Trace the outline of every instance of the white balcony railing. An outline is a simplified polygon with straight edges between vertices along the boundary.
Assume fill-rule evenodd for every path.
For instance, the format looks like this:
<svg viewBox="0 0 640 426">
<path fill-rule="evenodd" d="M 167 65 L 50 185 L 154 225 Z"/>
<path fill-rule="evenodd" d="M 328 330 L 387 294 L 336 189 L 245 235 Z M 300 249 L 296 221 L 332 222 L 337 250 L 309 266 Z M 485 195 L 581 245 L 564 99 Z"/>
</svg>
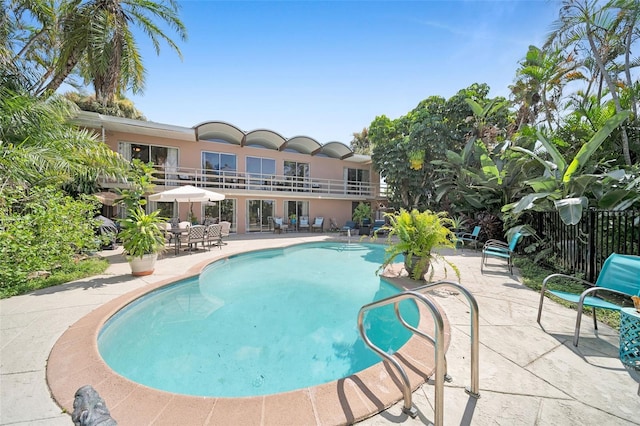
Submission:
<svg viewBox="0 0 640 426">
<path fill-rule="evenodd" d="M 380 185 L 367 182 L 314 178 L 303 178 L 280 175 L 270 175 L 238 172 L 232 171 L 216 171 L 187 168 L 179 168 L 175 169 L 158 169 L 155 175 L 154 183 L 160 187 L 173 187 L 185 185 L 192 185 L 231 194 L 235 194 L 262 192 L 286 192 L 295 193 L 301 196 L 305 195 L 314 196 L 323 195 L 344 198 L 368 199 L 380 197 Z M 102 187 L 121 186 L 116 183 L 103 180 Z"/>
</svg>

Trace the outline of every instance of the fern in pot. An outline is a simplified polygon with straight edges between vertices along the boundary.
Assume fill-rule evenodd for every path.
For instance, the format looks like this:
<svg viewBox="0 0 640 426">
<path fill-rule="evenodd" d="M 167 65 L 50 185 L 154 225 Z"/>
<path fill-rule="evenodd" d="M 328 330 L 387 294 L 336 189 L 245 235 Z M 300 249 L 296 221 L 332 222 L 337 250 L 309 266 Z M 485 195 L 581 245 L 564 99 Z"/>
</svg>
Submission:
<svg viewBox="0 0 640 426">
<path fill-rule="evenodd" d="M 382 270 L 389 265 L 400 255 L 404 255 L 404 265 L 411 278 L 415 280 L 421 280 L 429 271 L 429 279 L 433 278 L 434 271 L 433 264 L 440 260 L 453 269 L 459 280 L 460 273 L 458 268 L 435 250 L 449 248 L 455 249 L 456 236 L 451 229 L 453 221 L 447 217 L 447 212 L 434 212 L 427 210 L 421 212 L 416 209 L 409 211 L 402 208 L 399 213 L 384 213 L 390 223 L 384 227 L 388 232 L 387 240 L 388 244 L 383 262 L 378 271 Z"/>
</svg>

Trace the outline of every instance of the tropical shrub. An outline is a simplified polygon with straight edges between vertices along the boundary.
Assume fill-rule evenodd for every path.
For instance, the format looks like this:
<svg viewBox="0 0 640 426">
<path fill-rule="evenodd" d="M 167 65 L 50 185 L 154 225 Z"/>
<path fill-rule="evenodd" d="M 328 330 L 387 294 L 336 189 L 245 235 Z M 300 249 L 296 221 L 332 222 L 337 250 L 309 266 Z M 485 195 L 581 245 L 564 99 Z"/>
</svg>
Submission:
<svg viewBox="0 0 640 426">
<path fill-rule="evenodd" d="M 47 275 L 59 269 L 63 269 L 75 263 L 85 253 L 97 250 L 101 243 L 95 232 L 96 224 L 93 218 L 97 207 L 87 200 L 75 200 L 54 188 L 35 188 L 28 190 L 17 187 L 12 189 L 4 187 L 1 194 L 3 201 L 0 205 L 0 290 L 3 297 L 13 295 L 30 280 L 34 279 L 41 274 Z"/>
</svg>

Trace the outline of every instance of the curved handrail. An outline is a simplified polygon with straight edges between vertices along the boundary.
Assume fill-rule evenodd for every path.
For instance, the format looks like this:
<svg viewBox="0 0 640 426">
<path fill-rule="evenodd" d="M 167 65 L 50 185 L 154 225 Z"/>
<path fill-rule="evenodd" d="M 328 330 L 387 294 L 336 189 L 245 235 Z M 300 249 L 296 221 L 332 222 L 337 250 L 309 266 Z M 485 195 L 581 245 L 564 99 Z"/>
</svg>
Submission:
<svg viewBox="0 0 640 426">
<path fill-rule="evenodd" d="M 438 426 L 443 424 L 444 392 L 444 375 L 440 374 L 444 360 L 444 350 L 443 346 L 444 334 L 443 330 L 444 324 L 442 317 L 435 304 L 422 294 L 414 291 L 405 291 L 405 292 L 374 302 L 365 305 L 361 307 L 358 315 L 358 328 L 362 337 L 364 342 L 374 351 L 383 358 L 387 360 L 397 369 L 403 382 L 402 390 L 404 401 L 403 411 L 412 417 L 417 417 L 417 410 L 412 405 L 412 401 L 411 386 L 407 375 L 398 361 L 390 355 L 375 345 L 368 337 L 364 328 L 364 315 L 367 311 L 394 303 L 396 304 L 403 300 L 410 299 L 419 300 L 428 308 L 432 315 L 434 320 L 436 332 L 435 341 L 435 389 L 434 412 L 435 419 L 434 423 Z M 406 328 L 408 325 L 404 320 L 400 321 Z M 417 331 L 414 327 L 408 326 L 411 331 Z M 424 333 L 418 332 L 421 336 Z"/>
<path fill-rule="evenodd" d="M 413 289 L 414 292 L 420 292 L 432 290 L 439 287 L 448 286 L 453 287 L 460 291 L 466 298 L 469 303 L 471 314 L 471 330 L 470 334 L 471 340 L 471 386 L 465 389 L 468 394 L 476 398 L 480 398 L 479 389 L 479 322 L 478 305 L 476 299 L 467 289 L 457 282 L 446 280 L 441 280 L 436 282 L 427 284 L 423 286 Z"/>
</svg>

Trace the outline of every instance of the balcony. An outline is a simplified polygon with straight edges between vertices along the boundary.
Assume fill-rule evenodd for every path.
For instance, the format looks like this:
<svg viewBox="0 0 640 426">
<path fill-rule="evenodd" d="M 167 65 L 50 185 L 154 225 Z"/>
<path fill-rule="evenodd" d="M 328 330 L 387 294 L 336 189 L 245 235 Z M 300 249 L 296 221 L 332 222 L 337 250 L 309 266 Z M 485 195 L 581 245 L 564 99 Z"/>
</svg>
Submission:
<svg viewBox="0 0 640 426">
<path fill-rule="evenodd" d="M 380 185 L 367 182 L 314 178 L 303 178 L 280 175 L 270 175 L 238 172 L 232 171 L 216 171 L 188 168 L 175 168 L 171 170 L 158 168 L 154 181 L 157 191 L 184 185 L 191 185 L 202 187 L 222 193 L 228 196 L 268 196 L 281 198 L 288 197 L 337 199 L 366 200 L 385 198 L 380 192 Z M 103 188 L 122 186 L 122 184 L 105 179 L 100 182 Z"/>
</svg>

